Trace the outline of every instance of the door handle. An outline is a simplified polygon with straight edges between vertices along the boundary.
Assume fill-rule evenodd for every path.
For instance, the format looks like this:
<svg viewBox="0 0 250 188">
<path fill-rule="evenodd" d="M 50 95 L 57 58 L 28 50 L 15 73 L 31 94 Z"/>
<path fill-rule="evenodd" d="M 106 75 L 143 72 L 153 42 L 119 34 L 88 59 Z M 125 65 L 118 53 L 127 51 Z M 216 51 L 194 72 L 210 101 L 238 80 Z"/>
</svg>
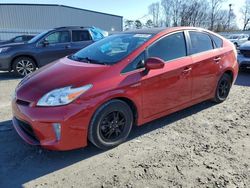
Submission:
<svg viewBox="0 0 250 188">
<path fill-rule="evenodd" d="M 219 63 L 221 59 L 221 57 L 218 57 L 214 58 L 215 63 Z"/>
<path fill-rule="evenodd" d="M 68 49 L 72 46 L 70 45 L 66 45 L 65 48 Z"/>
<path fill-rule="evenodd" d="M 184 74 L 190 73 L 189 72 L 193 69 L 190 67 L 185 68 L 182 72 Z"/>
</svg>

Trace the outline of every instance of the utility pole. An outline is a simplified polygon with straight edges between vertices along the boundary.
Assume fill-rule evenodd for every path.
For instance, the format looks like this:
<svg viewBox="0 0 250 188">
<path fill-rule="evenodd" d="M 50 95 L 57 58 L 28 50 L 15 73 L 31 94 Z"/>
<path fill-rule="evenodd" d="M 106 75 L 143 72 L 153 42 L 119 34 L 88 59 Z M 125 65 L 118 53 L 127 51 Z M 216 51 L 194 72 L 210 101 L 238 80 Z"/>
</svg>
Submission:
<svg viewBox="0 0 250 188">
<path fill-rule="evenodd" d="M 229 8 L 228 21 L 228 31 L 230 28 L 231 14 L 232 10 L 232 4 L 229 4 Z"/>
</svg>

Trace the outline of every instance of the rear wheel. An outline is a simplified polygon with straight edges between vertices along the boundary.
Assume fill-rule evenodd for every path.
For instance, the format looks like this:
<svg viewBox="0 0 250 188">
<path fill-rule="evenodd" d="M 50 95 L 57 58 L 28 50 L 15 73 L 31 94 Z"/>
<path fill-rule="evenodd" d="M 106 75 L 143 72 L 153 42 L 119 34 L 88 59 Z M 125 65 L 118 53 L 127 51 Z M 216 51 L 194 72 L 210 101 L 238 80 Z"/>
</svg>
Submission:
<svg viewBox="0 0 250 188">
<path fill-rule="evenodd" d="M 231 76 L 227 75 L 229 74 L 224 74 L 220 79 L 218 83 L 216 91 L 214 100 L 215 102 L 220 103 L 226 100 L 229 94 L 232 84 L 232 80 Z"/>
<path fill-rule="evenodd" d="M 93 143 L 96 146 L 101 149 L 109 149 L 119 145 L 120 144 L 124 142 L 127 138 L 131 130 L 133 123 L 133 116 L 132 111 L 128 104 L 120 100 L 113 100 L 108 102 L 99 108 L 96 112 L 90 124 L 88 138 L 92 144 Z"/>
<path fill-rule="evenodd" d="M 24 77 L 29 74 L 35 71 L 36 69 L 36 65 L 33 59 L 32 59 L 28 57 L 22 56 L 24 57 L 20 57 L 14 60 L 13 64 L 13 68 L 14 72 L 17 76 Z"/>
</svg>

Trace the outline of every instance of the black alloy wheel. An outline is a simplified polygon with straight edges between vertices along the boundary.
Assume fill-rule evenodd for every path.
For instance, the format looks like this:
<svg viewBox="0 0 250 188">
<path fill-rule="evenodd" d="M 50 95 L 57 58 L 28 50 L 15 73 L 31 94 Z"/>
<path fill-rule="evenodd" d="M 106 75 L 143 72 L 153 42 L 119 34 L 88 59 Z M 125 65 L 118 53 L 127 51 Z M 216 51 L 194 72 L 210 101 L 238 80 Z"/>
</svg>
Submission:
<svg viewBox="0 0 250 188">
<path fill-rule="evenodd" d="M 115 147 L 124 142 L 127 138 L 130 132 L 134 122 L 133 113 L 129 105 L 125 102 L 120 100 L 116 99 L 109 101 L 100 107 L 95 113 L 92 119 L 89 127 L 88 136 L 89 141 L 99 148 L 104 150 L 109 149 Z"/>
<path fill-rule="evenodd" d="M 229 74 L 224 74 L 219 81 L 217 87 L 215 96 L 214 101 L 218 103 L 222 102 L 226 100 L 229 94 L 232 84 L 232 79 Z"/>
</svg>

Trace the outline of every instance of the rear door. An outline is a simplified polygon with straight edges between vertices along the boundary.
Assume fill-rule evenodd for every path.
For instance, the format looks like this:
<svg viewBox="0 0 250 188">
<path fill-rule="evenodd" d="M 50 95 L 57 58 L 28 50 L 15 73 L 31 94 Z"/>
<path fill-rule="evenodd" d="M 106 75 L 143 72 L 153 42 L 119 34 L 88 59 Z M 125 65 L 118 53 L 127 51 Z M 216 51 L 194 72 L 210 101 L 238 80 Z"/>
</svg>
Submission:
<svg viewBox="0 0 250 188">
<path fill-rule="evenodd" d="M 82 49 L 87 46 L 93 43 L 92 37 L 91 36 L 88 30 L 72 30 L 72 41 L 70 49 L 71 53 L 75 53 L 75 52 L 80 50 L 81 49 Z"/>
<path fill-rule="evenodd" d="M 145 119 L 149 117 L 157 114 L 177 107 L 189 102 L 191 99 L 191 85 L 192 81 L 190 75 L 192 68 L 192 61 L 191 57 L 187 56 L 187 49 L 185 40 L 185 36 L 183 32 L 177 32 L 166 36 L 156 42 L 148 48 L 148 57 L 156 57 L 160 58 L 165 61 L 165 65 L 163 69 L 149 71 L 148 74 L 142 77 L 143 106 L 143 115 Z"/>
<path fill-rule="evenodd" d="M 70 54 L 70 50 L 71 40 L 70 32 L 68 30 L 65 30 L 61 31 L 57 31 L 53 32 L 48 35 L 37 44 L 37 48 L 36 51 L 37 55 L 37 59 L 39 59 L 40 63 L 41 66 L 49 63 L 53 61 L 66 56 Z M 46 43 L 48 44 L 44 45 L 44 41 L 48 42 Z"/>
<path fill-rule="evenodd" d="M 218 79 L 218 75 L 220 67 L 221 58 L 222 58 L 221 50 L 218 48 L 216 48 L 214 43 L 212 39 L 208 33 L 196 31 L 189 31 L 191 50 L 191 56 L 194 64 L 193 64 L 191 76 L 192 76 L 192 99 L 197 99 L 205 97 L 213 94 L 214 88 L 216 87 Z"/>
</svg>

